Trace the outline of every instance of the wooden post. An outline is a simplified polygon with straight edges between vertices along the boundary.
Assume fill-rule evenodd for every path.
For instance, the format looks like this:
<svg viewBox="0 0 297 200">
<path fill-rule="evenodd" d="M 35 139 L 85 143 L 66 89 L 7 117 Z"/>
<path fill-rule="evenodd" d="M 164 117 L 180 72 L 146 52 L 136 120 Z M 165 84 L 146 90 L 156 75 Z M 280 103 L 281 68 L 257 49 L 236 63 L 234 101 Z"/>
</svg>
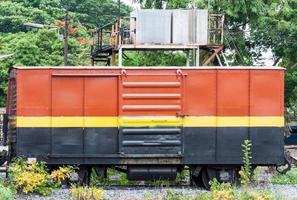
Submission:
<svg viewBox="0 0 297 200">
<path fill-rule="evenodd" d="M 115 66 L 115 53 L 113 48 L 112 50 L 111 62 L 111 66 Z"/>
</svg>

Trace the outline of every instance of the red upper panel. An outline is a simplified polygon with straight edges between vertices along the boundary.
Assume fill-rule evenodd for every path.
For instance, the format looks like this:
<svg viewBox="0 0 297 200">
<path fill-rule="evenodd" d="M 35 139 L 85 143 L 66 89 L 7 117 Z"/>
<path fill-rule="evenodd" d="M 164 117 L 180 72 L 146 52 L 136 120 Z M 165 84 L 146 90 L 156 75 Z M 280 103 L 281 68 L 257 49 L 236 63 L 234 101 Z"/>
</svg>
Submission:
<svg viewBox="0 0 297 200">
<path fill-rule="evenodd" d="M 279 68 L 271 69 L 232 69 L 206 68 L 160 69 L 156 68 L 152 69 L 114 69 L 101 68 L 87 69 L 23 69 L 17 69 L 17 115 L 22 116 L 106 116 L 129 115 L 179 115 L 202 116 L 282 116 L 284 103 L 284 71 Z"/>
</svg>

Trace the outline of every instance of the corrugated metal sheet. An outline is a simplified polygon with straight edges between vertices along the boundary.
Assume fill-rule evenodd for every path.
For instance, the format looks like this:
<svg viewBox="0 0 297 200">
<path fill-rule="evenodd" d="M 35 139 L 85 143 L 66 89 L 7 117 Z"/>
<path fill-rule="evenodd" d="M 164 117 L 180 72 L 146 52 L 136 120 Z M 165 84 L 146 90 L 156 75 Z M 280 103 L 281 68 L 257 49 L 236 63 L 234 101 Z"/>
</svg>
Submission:
<svg viewBox="0 0 297 200">
<path fill-rule="evenodd" d="M 148 9 L 144 10 L 139 10 L 131 12 L 130 17 L 136 17 L 137 21 L 136 26 L 136 44 L 143 44 L 147 43 L 154 44 L 207 44 L 208 32 L 208 10 L 157 10 Z M 131 19 L 130 29 L 134 29 L 134 23 Z M 135 35 L 131 33 L 131 41 L 135 41 Z"/>
<path fill-rule="evenodd" d="M 172 43 L 175 44 L 186 44 L 191 43 L 190 32 L 190 28 L 191 22 L 190 20 L 191 18 L 189 10 L 173 10 L 173 14 L 172 23 L 173 21 L 172 27 L 173 25 L 172 34 Z"/>
<path fill-rule="evenodd" d="M 207 44 L 208 40 L 208 10 L 196 10 L 196 40 L 196 44 L 198 44 L 202 45 Z"/>
<path fill-rule="evenodd" d="M 171 13 L 173 13 L 169 10 L 140 10 L 136 12 L 137 22 L 137 32 L 136 36 L 137 38 L 136 40 L 138 44 L 150 43 L 167 44 L 171 43 Z"/>
</svg>

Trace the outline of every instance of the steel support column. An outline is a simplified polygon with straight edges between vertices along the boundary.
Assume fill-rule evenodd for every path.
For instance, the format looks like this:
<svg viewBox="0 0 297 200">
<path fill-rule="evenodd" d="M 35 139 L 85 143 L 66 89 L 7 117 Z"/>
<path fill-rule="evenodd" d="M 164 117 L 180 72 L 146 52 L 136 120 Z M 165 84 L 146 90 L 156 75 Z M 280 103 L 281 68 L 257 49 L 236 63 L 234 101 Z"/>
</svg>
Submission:
<svg viewBox="0 0 297 200">
<path fill-rule="evenodd" d="M 199 45 L 195 51 L 196 52 L 195 59 L 195 66 L 199 66 L 200 64 L 200 50 Z"/>
<path fill-rule="evenodd" d="M 118 52 L 118 66 L 121 67 L 122 65 L 122 52 L 123 54 L 122 50 L 123 51 L 121 46 L 120 45 Z"/>
</svg>

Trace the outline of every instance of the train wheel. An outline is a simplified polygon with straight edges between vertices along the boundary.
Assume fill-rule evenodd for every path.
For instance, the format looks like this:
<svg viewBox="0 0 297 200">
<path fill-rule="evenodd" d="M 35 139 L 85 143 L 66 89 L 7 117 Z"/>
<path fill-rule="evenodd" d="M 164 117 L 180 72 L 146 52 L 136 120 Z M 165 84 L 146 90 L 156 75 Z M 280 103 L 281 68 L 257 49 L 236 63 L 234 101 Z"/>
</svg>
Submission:
<svg viewBox="0 0 297 200">
<path fill-rule="evenodd" d="M 224 182 L 232 184 L 236 184 L 238 181 L 238 175 L 239 169 L 237 168 L 231 168 L 227 169 L 219 168 L 203 168 L 201 172 L 201 177 L 204 188 L 205 188 L 209 190 L 211 186 L 210 185 L 210 181 L 214 179 L 222 183 Z"/>
<path fill-rule="evenodd" d="M 91 168 L 87 166 L 81 166 L 79 167 L 78 176 L 78 185 L 81 186 L 85 186 L 89 185 L 90 181 L 91 173 Z"/>
<path fill-rule="evenodd" d="M 213 176 L 213 173 L 209 173 L 207 169 L 208 168 L 203 168 L 201 172 L 201 180 L 205 189 L 210 190 L 210 181 L 215 178 L 217 177 Z"/>
<path fill-rule="evenodd" d="M 200 172 L 198 176 L 192 176 L 192 179 L 195 185 L 195 186 L 200 187 L 204 187 L 204 185 L 202 179 L 202 173 Z"/>
</svg>

